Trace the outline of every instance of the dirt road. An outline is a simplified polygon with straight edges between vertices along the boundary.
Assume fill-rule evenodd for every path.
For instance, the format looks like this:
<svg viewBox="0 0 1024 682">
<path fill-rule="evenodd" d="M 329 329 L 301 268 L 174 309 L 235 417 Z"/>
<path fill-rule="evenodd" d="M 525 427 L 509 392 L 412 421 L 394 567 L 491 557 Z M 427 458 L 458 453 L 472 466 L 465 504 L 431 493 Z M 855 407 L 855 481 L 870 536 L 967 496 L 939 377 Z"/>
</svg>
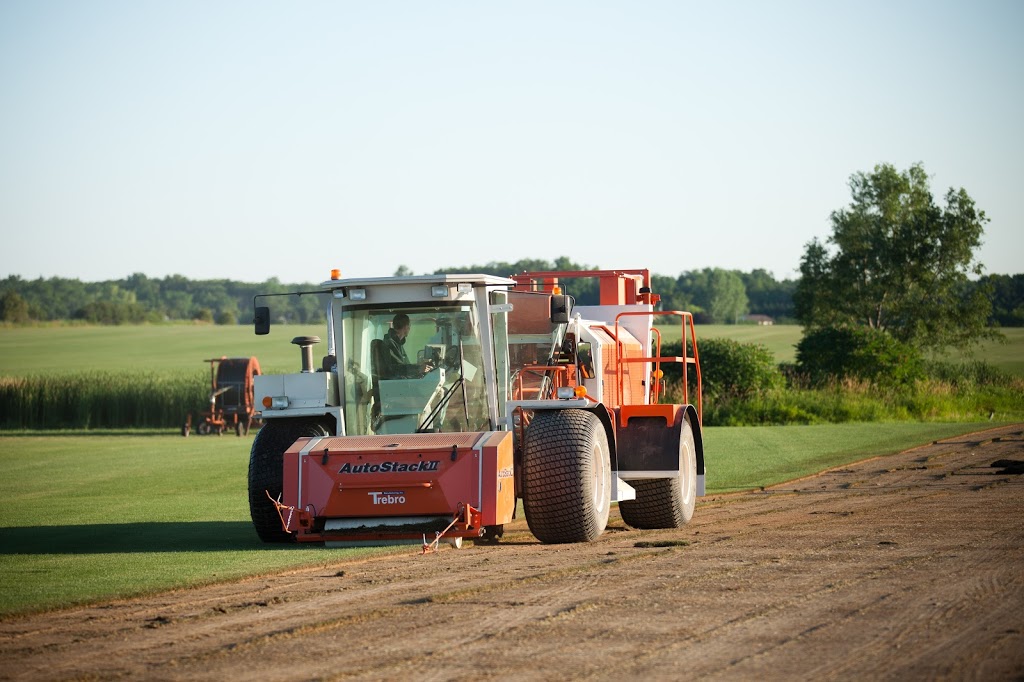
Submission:
<svg viewBox="0 0 1024 682">
<path fill-rule="evenodd" d="M 631 531 L 616 517 L 600 541 L 586 545 L 542 546 L 517 522 L 502 545 L 420 555 L 417 550 L 376 559 L 0 622 L 0 678 L 7 679 L 396 679 L 607 679 L 894 678 L 1019 679 L 1024 675 L 1024 477 L 989 465 L 1000 459 L 1024 460 L 1024 425 L 949 440 L 888 457 L 874 459 L 764 491 L 705 499 L 691 524 L 681 531 Z"/>
</svg>

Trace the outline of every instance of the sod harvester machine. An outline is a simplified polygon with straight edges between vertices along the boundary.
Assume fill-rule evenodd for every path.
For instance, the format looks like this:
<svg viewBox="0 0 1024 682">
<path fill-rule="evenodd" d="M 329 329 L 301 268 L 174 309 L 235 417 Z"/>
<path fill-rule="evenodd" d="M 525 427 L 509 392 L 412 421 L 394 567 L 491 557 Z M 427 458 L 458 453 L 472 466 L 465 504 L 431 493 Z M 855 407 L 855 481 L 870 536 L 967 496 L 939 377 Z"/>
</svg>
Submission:
<svg viewBox="0 0 1024 682">
<path fill-rule="evenodd" d="M 326 355 L 315 368 L 312 349 L 319 337 L 294 337 L 303 357 L 301 374 L 255 376 L 255 396 L 264 423 L 251 449 L 248 486 L 251 516 L 259 537 L 268 542 L 315 542 L 329 545 L 423 543 L 425 549 L 443 539 L 458 547 L 464 537 L 496 543 L 515 514 L 519 497 L 531 532 L 544 543 L 590 542 L 605 530 L 611 502 L 617 501 L 624 521 L 635 528 L 677 528 L 691 520 L 697 496 L 704 494 L 704 460 L 701 430 L 700 368 L 691 314 L 656 311 L 648 270 L 525 273 L 511 278 L 466 274 L 342 280 L 336 272 L 313 293 L 324 298 L 328 319 Z M 683 404 L 659 404 L 663 364 L 682 363 Z M 600 294 L 599 305 L 577 306 L 561 289 L 575 278 L 597 278 Z M 661 332 L 666 319 L 680 326 L 683 357 L 661 357 Z M 255 305 L 256 334 L 270 333 L 270 307 Z M 695 388 L 692 405 L 686 390 L 690 382 Z"/>
</svg>

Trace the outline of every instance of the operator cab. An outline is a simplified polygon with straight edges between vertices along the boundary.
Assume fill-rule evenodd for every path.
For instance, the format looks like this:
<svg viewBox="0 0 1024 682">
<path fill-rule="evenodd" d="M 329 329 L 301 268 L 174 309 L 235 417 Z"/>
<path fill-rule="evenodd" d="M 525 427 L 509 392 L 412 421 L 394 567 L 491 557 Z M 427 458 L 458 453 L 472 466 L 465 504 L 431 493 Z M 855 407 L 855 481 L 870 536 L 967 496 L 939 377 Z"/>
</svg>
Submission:
<svg viewBox="0 0 1024 682">
<path fill-rule="evenodd" d="M 266 418 L 329 415 L 337 422 L 336 434 L 354 436 L 492 431 L 507 428 L 506 403 L 513 399 L 545 397 L 550 391 L 550 378 L 535 367 L 547 365 L 562 347 L 568 320 L 567 310 L 555 318 L 550 294 L 512 290 L 515 280 L 479 274 L 434 275 L 325 281 L 314 294 L 325 299 L 328 317 L 327 352 L 322 371 L 312 373 L 305 358 L 303 374 L 272 377 L 257 385 Z M 256 308 L 256 334 L 269 333 L 269 308 Z"/>
<path fill-rule="evenodd" d="M 354 435 L 488 430 L 488 415 L 479 327 L 472 305 L 445 304 L 426 307 L 398 306 L 344 308 L 341 315 L 341 338 L 347 434 Z M 408 318 L 408 335 L 401 339 L 394 327 L 394 319 Z M 401 360 L 394 356 L 401 351 Z"/>
</svg>

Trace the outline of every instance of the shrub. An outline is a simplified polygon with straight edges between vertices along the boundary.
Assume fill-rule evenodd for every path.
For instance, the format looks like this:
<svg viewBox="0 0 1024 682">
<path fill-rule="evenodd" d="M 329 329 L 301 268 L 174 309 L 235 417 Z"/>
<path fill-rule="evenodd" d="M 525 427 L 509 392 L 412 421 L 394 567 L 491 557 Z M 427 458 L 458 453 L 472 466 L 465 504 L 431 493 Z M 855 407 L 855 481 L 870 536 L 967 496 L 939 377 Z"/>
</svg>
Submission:
<svg viewBox="0 0 1024 682">
<path fill-rule="evenodd" d="M 26 323 L 30 318 L 29 305 L 16 291 L 6 291 L 0 299 L 0 320 L 16 323 Z"/>
<path fill-rule="evenodd" d="M 237 322 L 235 314 L 229 310 L 224 310 L 217 313 L 215 320 L 216 325 L 233 325 Z"/>
<path fill-rule="evenodd" d="M 147 320 L 147 313 L 142 306 L 136 303 L 113 302 L 107 301 L 92 301 L 76 311 L 75 318 L 94 324 L 112 325 L 131 324 L 138 324 Z"/>
<path fill-rule="evenodd" d="M 797 346 L 797 365 L 802 374 L 814 385 L 821 385 L 832 380 L 857 379 L 881 385 L 908 385 L 925 378 L 924 363 L 920 353 L 911 345 L 897 340 L 886 332 L 870 328 L 841 326 L 817 328 L 805 334 Z"/>
<path fill-rule="evenodd" d="M 977 360 L 958 363 L 935 361 L 926 363 L 925 370 L 928 377 L 937 381 L 945 382 L 957 386 L 991 386 L 1008 385 L 1012 383 L 1014 379 L 1012 375 L 986 362 Z"/>
<path fill-rule="evenodd" d="M 698 349 L 705 398 L 747 398 L 781 386 L 785 383 L 771 351 L 761 344 L 742 343 L 734 340 L 721 338 L 710 338 L 699 342 Z M 679 381 L 681 377 L 681 366 L 677 364 L 662 365 L 667 379 Z M 662 356 L 677 356 L 682 354 L 681 343 L 663 345 Z M 691 390 L 694 386 L 693 377 L 689 377 Z"/>
</svg>

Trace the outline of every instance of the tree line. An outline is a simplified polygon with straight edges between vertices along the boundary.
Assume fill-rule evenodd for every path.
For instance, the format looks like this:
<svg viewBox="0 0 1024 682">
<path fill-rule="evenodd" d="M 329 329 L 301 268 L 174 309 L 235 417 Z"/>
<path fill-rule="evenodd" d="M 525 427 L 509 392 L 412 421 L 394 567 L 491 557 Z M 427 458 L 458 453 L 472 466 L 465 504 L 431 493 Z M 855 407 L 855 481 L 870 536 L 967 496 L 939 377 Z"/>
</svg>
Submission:
<svg viewBox="0 0 1024 682">
<path fill-rule="evenodd" d="M 789 279 L 778 281 L 766 270 L 756 269 L 749 273 L 718 268 L 705 268 L 701 270 L 685 271 L 676 276 L 652 274 L 652 290 L 661 297 L 658 308 L 664 310 L 684 310 L 694 313 L 697 323 L 732 324 L 742 322 L 747 315 L 765 315 L 780 323 L 793 322 L 795 281 Z M 494 261 L 483 264 L 442 268 L 435 270 L 433 274 L 452 273 L 480 273 L 506 277 L 514 273 L 550 271 L 577 271 L 600 270 L 600 267 L 577 263 L 566 257 L 561 257 L 551 261 L 536 259 L 524 259 L 513 262 Z M 578 305 L 597 305 L 599 283 L 595 277 L 563 282 L 564 291 L 574 297 Z M 396 275 L 413 274 L 403 266 L 396 271 Z"/>
<path fill-rule="evenodd" d="M 283 284 L 274 278 L 256 284 L 224 280 L 193 280 L 177 275 L 154 279 L 138 272 L 124 279 L 92 282 L 61 278 L 24 279 L 13 274 L 0 282 L 0 320 L 13 324 L 37 321 L 78 320 L 89 323 L 111 325 L 174 321 L 196 321 L 220 324 L 250 324 L 254 295 L 312 289 L 312 283 Z M 676 276 L 652 275 L 652 289 L 661 296 L 660 309 L 692 311 L 699 323 L 741 323 L 750 315 L 766 315 L 778 323 L 794 323 L 797 319 L 794 298 L 800 279 L 777 279 L 763 268 L 747 272 L 717 268 L 685 271 Z M 967 298 L 980 291 L 990 298 L 992 307 L 990 322 L 1003 326 L 1024 326 L 1024 274 L 1012 275 L 988 275 L 968 285 Z M 601 269 L 562 258 L 551 261 L 532 259 L 440 268 L 435 273 L 481 273 L 502 276 L 525 271 Z M 310 297 L 291 301 L 289 307 L 274 306 L 284 322 L 313 323 L 323 318 L 319 302 Z M 580 306 L 597 303 L 597 280 L 579 280 L 567 285 Z M 405 267 L 399 267 L 395 274 L 414 274 Z"/>
<path fill-rule="evenodd" d="M 14 274 L 0 282 L 0 320 L 12 323 L 37 321 L 80 320 L 88 323 L 113 325 L 174 321 L 196 321 L 220 324 L 250 324 L 254 295 L 313 289 L 312 283 L 285 285 L 274 278 L 257 284 L 224 280 L 193 280 L 177 275 L 154 279 L 138 272 L 124 279 L 95 282 L 58 278 L 26 280 Z M 778 281 L 768 272 L 760 269 L 747 273 L 717 268 L 687 271 L 675 276 L 652 275 L 653 290 L 661 295 L 660 309 L 692 311 L 701 323 L 737 323 L 747 314 L 767 315 L 782 323 L 793 320 L 795 281 Z M 518 272 L 552 270 L 592 270 L 601 268 L 575 263 L 563 257 L 550 261 L 534 259 L 441 268 L 434 273 L 478 273 L 506 276 Z M 320 304 L 312 297 L 289 301 L 289 307 L 274 307 L 287 317 L 279 321 L 304 323 L 322 319 Z M 567 293 L 572 294 L 580 305 L 597 304 L 598 280 L 590 278 L 567 282 Z M 415 274 L 401 265 L 395 275 Z"/>
<path fill-rule="evenodd" d="M 80 320 L 88 323 L 112 325 L 175 321 L 196 321 L 220 324 L 248 324 L 252 322 L 253 297 L 257 294 L 272 294 L 311 289 L 311 284 L 283 284 L 274 277 L 258 284 L 226 280 L 192 280 L 179 275 L 156 279 L 137 272 L 125 279 L 93 282 L 54 277 L 26 280 L 13 274 L 0 282 L 0 320 L 12 323 L 26 323 L 35 321 Z M 322 320 L 322 305 L 313 297 L 289 298 L 289 305 L 275 310 L 280 322 L 307 323 Z"/>
<path fill-rule="evenodd" d="M 652 290 L 661 296 L 660 309 L 692 311 L 697 322 L 737 324 L 751 315 L 766 316 L 779 323 L 800 322 L 806 334 L 823 333 L 822 347 L 835 347 L 835 337 L 859 328 L 918 349 L 935 349 L 998 336 L 995 326 L 1024 326 L 1024 275 L 983 274 L 983 265 L 974 258 L 988 219 L 964 189 L 948 189 L 942 206 L 934 198 L 921 163 L 901 172 L 889 164 L 878 164 L 871 173 L 859 172 L 850 177 L 852 203 L 831 213 L 832 234 L 823 242 L 815 238 L 805 246 L 798 280 L 778 280 L 763 268 L 745 272 L 715 268 L 685 271 L 674 277 L 652 273 Z M 284 285 L 274 278 L 256 284 L 222 280 L 191 280 L 179 275 L 156 279 L 138 272 L 124 279 L 91 283 L 59 278 L 25 280 L 13 274 L 0 282 L 0 321 L 15 324 L 34 321 L 79 320 L 99 325 L 186 320 L 231 324 L 250 323 L 254 295 L 314 290 L 314 284 Z M 504 276 L 522 272 L 600 270 L 562 256 L 552 261 L 533 259 L 439 268 L 435 273 L 479 273 Z M 279 322 L 307 323 L 323 319 L 318 298 L 299 296 L 274 310 Z M 564 288 L 581 305 L 597 304 L 599 283 L 594 277 L 568 281 Z M 402 264 L 394 275 L 415 274 Z"/>
</svg>

